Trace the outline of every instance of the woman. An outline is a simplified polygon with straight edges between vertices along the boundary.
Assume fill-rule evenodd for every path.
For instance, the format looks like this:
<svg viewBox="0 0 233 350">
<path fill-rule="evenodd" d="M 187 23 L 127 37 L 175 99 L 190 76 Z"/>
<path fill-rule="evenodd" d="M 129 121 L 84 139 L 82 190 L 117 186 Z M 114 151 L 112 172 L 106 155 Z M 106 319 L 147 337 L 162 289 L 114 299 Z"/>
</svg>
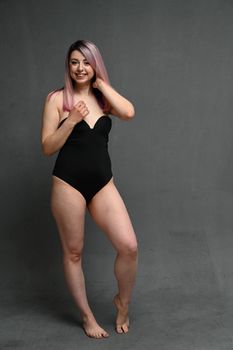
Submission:
<svg viewBox="0 0 233 350">
<path fill-rule="evenodd" d="M 116 333 L 127 333 L 129 329 L 129 319 L 128 310 L 136 274 L 138 258 L 137 241 L 126 207 L 114 183 L 111 168 L 111 163 L 107 149 L 108 137 L 111 127 L 111 119 L 108 114 L 116 116 L 124 120 L 131 120 L 134 115 L 134 106 L 110 86 L 107 73 L 99 50 L 92 42 L 85 40 L 79 40 L 71 45 L 67 53 L 66 61 L 65 86 L 48 94 L 44 104 L 41 138 L 43 154 L 50 156 L 59 150 L 52 176 L 51 203 L 51 210 L 56 223 L 60 237 L 63 253 L 65 275 L 69 289 L 80 311 L 84 330 L 87 335 L 94 338 L 108 337 L 109 335 L 97 322 L 89 306 L 86 294 L 84 277 L 82 267 L 82 255 L 84 236 L 84 228 L 85 210 L 88 209 L 93 219 L 104 232 L 110 240 L 117 253 L 114 267 L 114 271 L 118 284 L 119 291 L 113 299 L 117 311 L 116 320 Z"/>
</svg>

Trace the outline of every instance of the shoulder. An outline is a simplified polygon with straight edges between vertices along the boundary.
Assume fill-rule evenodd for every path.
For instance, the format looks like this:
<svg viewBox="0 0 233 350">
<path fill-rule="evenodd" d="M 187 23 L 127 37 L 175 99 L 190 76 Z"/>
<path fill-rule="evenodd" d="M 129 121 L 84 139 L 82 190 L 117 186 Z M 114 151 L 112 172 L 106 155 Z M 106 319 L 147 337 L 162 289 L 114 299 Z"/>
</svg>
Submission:
<svg viewBox="0 0 233 350">
<path fill-rule="evenodd" d="M 63 100 L 63 90 L 64 90 L 62 87 L 61 89 L 57 89 L 52 91 L 47 94 L 46 98 L 46 102 L 57 103 L 62 102 Z"/>
<path fill-rule="evenodd" d="M 63 107 L 63 88 L 61 88 L 52 91 L 47 94 L 45 101 L 45 105 L 55 106 L 59 111 L 62 111 Z"/>
</svg>

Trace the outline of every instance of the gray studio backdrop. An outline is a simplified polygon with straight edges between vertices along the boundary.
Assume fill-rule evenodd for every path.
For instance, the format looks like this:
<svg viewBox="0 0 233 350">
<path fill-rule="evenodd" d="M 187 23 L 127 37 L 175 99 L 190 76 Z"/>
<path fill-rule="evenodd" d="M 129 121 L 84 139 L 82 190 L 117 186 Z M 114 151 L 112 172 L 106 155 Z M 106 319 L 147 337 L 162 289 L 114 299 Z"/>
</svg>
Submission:
<svg viewBox="0 0 233 350">
<path fill-rule="evenodd" d="M 116 184 L 125 201 L 132 219 L 139 242 L 139 268 L 135 293 L 142 294 L 149 291 L 173 288 L 184 293 L 220 293 L 231 296 L 233 288 L 233 169 L 232 62 L 233 2 L 216 0 L 174 1 L 163 0 L 149 1 L 48 1 L 0 1 L 1 25 L 1 149 L 1 282 L 3 295 L 30 295 L 65 291 L 62 267 L 62 255 L 56 227 L 50 211 L 51 172 L 57 155 L 48 158 L 42 154 L 40 143 L 41 114 L 45 97 L 50 91 L 63 85 L 64 63 L 67 48 L 75 40 L 84 38 L 95 42 L 101 51 L 108 70 L 112 86 L 134 103 L 136 115 L 133 121 L 125 122 L 114 117 L 109 146 Z M 106 282 L 112 291 L 116 288 L 113 272 L 114 251 L 107 239 L 87 215 L 84 263 L 89 291 L 101 289 Z M 110 292 L 103 288 L 103 294 Z"/>
</svg>

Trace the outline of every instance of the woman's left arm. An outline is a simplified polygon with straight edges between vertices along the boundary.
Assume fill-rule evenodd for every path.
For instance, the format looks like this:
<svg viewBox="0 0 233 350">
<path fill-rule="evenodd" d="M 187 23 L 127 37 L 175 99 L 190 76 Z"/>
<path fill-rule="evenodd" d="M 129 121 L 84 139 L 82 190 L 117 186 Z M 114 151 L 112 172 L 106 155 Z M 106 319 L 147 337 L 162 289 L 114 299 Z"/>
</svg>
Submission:
<svg viewBox="0 0 233 350">
<path fill-rule="evenodd" d="M 128 120 L 134 117 L 135 113 L 135 112 L 133 104 L 121 95 L 112 87 L 100 78 L 97 78 L 93 84 L 93 87 L 99 89 L 102 93 L 109 103 L 111 107 L 110 113 L 117 116 L 122 119 Z"/>
</svg>

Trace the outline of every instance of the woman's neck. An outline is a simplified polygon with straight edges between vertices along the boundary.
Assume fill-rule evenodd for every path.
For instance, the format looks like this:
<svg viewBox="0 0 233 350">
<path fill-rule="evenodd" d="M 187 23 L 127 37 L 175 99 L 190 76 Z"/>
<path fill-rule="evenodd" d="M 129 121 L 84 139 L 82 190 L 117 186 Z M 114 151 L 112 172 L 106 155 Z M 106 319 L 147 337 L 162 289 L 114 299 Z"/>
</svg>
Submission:
<svg viewBox="0 0 233 350">
<path fill-rule="evenodd" d="M 90 85 L 92 84 L 87 84 L 89 85 L 83 85 L 75 86 L 74 91 L 75 91 L 75 95 L 84 96 L 88 96 L 92 94 L 93 90 L 92 86 Z"/>
</svg>

